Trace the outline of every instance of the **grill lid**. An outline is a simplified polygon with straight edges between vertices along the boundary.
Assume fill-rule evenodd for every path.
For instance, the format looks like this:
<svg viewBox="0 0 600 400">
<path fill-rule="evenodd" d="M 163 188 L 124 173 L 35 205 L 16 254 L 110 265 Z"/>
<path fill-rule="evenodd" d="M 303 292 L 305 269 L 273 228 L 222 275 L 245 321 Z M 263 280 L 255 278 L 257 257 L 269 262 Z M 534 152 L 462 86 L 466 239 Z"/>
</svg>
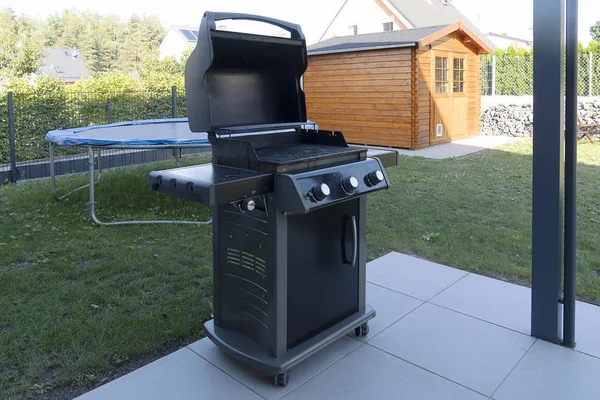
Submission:
<svg viewBox="0 0 600 400">
<path fill-rule="evenodd" d="M 201 22 L 197 45 L 186 62 L 185 76 L 186 99 L 190 129 L 194 132 L 208 132 L 218 134 L 229 133 L 233 130 L 256 131 L 266 127 L 300 125 L 307 123 L 305 97 L 301 87 L 300 80 L 307 67 L 306 41 L 299 25 L 266 17 L 247 14 L 206 12 Z M 290 32 L 290 38 L 275 37 L 217 30 L 215 21 L 227 19 L 258 21 L 274 25 Z"/>
</svg>

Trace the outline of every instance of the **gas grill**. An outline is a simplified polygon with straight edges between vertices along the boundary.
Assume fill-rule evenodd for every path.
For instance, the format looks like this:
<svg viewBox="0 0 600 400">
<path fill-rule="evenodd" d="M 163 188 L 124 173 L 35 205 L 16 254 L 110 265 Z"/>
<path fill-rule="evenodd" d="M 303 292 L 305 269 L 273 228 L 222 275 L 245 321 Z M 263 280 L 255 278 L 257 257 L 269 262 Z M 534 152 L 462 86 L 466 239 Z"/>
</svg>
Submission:
<svg viewBox="0 0 600 400">
<path fill-rule="evenodd" d="M 208 132 L 213 156 L 211 164 L 153 172 L 149 175 L 152 190 L 204 203 L 212 207 L 213 241 L 214 319 L 205 323 L 206 335 L 224 352 L 244 363 L 273 375 L 275 384 L 285 386 L 289 378 L 289 369 L 350 331 L 359 336 L 368 334 L 368 320 L 375 316 L 375 310 L 365 303 L 366 231 L 366 194 L 389 188 L 389 181 L 383 166 L 396 164 L 396 153 L 381 151 L 373 158 L 366 148 L 347 145 L 342 133 L 321 130 L 306 118 L 305 100 L 300 81 L 307 66 L 306 43 L 300 27 L 294 24 L 255 15 L 205 12 L 201 23 L 197 45 L 185 67 L 187 107 L 190 129 L 195 132 Z M 268 23 L 289 31 L 290 38 L 273 37 L 217 30 L 215 22 L 224 19 L 242 19 Z"/>
</svg>

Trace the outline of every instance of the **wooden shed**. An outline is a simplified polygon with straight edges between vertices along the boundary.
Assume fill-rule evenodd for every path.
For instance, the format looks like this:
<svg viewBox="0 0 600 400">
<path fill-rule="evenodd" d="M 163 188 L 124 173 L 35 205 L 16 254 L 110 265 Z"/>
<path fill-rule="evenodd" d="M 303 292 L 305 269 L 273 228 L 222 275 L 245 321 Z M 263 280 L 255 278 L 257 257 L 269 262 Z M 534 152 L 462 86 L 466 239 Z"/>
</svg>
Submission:
<svg viewBox="0 0 600 400">
<path fill-rule="evenodd" d="M 480 131 L 481 84 L 480 77 L 480 55 L 491 52 L 490 47 L 458 22 L 452 25 L 393 31 L 333 38 L 308 47 L 308 68 L 303 79 L 308 118 L 324 129 L 342 131 L 349 143 L 416 149 L 443 142 L 477 136 Z"/>
</svg>

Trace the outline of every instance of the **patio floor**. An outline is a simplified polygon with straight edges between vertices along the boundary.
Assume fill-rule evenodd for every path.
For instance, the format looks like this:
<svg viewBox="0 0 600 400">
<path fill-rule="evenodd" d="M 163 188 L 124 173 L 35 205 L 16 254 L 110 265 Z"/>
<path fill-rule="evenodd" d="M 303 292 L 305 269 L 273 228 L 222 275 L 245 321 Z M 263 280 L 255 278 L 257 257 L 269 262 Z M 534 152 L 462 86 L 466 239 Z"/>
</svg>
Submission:
<svg viewBox="0 0 600 400">
<path fill-rule="evenodd" d="M 514 143 L 523 140 L 523 138 L 500 136 L 485 136 L 481 135 L 475 137 L 439 144 L 421 149 L 414 150 L 402 149 L 394 149 L 401 155 L 421 157 L 432 159 L 443 159 L 459 157 L 474 153 L 499 147 L 510 143 Z M 374 146 L 368 146 L 371 148 L 378 148 L 387 149 L 389 148 Z"/>
<path fill-rule="evenodd" d="M 284 388 L 273 386 L 270 376 L 262 375 L 225 356 L 207 339 L 203 339 L 84 395 L 79 399 L 290 399 L 455 399 L 459 400 L 482 399 L 509 400 L 600 399 L 600 307 L 578 302 L 577 311 L 577 349 L 572 350 L 529 337 L 530 305 L 530 289 L 470 273 L 398 253 L 391 253 L 370 263 L 367 268 L 367 301 L 377 310 L 377 316 L 370 323 L 370 334 L 362 339 L 346 336 L 290 371 L 290 383 Z"/>
</svg>

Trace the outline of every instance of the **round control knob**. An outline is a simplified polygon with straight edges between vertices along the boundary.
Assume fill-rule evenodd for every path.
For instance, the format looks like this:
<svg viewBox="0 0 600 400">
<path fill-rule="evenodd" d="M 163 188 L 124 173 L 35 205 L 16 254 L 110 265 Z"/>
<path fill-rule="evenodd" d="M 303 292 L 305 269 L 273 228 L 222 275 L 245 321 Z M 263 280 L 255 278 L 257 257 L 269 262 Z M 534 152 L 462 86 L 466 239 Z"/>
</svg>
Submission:
<svg viewBox="0 0 600 400">
<path fill-rule="evenodd" d="M 352 194 L 358 188 L 359 184 L 358 179 L 353 176 L 349 176 L 351 177 L 347 177 L 342 180 L 342 187 L 345 192 L 349 194 Z"/>
<path fill-rule="evenodd" d="M 312 189 L 312 194 L 316 201 L 321 201 L 323 200 L 330 195 L 330 189 L 328 185 L 324 183 L 317 185 Z"/>
<path fill-rule="evenodd" d="M 373 185 L 376 185 L 380 183 L 384 180 L 384 176 L 382 172 L 383 171 L 377 170 L 369 173 L 367 176 L 368 181 Z"/>
<path fill-rule="evenodd" d="M 249 212 L 254 210 L 256 208 L 256 204 L 254 200 L 250 199 L 244 199 L 240 205 L 241 211 L 245 212 Z"/>
</svg>

